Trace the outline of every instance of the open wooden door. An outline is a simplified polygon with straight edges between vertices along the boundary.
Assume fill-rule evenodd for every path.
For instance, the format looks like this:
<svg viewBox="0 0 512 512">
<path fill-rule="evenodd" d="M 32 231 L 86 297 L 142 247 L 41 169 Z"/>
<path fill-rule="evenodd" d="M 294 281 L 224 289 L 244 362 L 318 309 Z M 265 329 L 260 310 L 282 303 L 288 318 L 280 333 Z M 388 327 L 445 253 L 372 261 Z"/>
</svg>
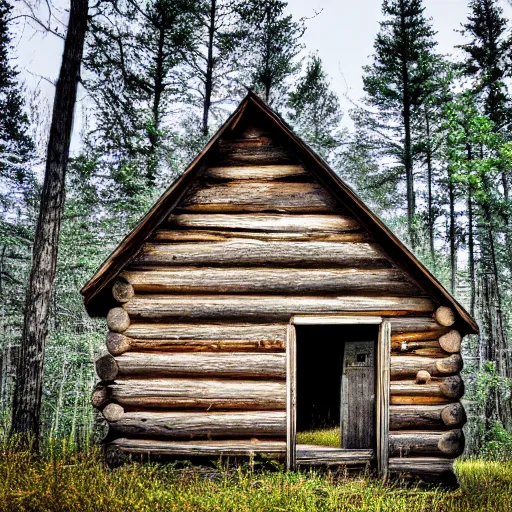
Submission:
<svg viewBox="0 0 512 512">
<path fill-rule="evenodd" d="M 343 370 L 341 384 L 341 449 L 375 449 L 376 405 L 376 339 L 366 341 L 344 341 Z"/>
</svg>

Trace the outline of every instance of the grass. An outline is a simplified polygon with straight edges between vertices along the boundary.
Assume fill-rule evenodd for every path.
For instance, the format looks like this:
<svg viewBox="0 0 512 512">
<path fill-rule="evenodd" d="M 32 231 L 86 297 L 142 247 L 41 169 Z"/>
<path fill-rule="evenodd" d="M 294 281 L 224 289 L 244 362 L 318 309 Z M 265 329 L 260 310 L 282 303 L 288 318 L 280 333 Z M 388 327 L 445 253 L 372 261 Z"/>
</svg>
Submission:
<svg viewBox="0 0 512 512">
<path fill-rule="evenodd" d="M 307 444 L 321 446 L 328 446 L 340 448 L 340 431 L 339 427 L 328 429 L 322 429 L 299 432 L 296 433 L 297 444 Z"/>
<path fill-rule="evenodd" d="M 171 465 L 131 463 L 114 470 L 104 470 L 99 450 L 70 455 L 47 456 L 37 459 L 27 453 L 14 454 L 7 452 L 0 454 L 0 511 L 94 511 L 106 512 L 143 511 L 215 512 L 282 511 L 290 512 L 357 511 L 437 512 L 442 511 L 503 512 L 512 510 L 512 467 L 505 463 L 474 461 L 465 461 L 456 463 L 462 487 L 456 491 L 449 492 L 436 489 L 424 490 L 399 484 L 387 485 L 363 475 L 351 479 L 328 472 L 287 473 L 280 470 L 252 471 L 249 467 L 230 470 L 179 469 Z"/>
</svg>

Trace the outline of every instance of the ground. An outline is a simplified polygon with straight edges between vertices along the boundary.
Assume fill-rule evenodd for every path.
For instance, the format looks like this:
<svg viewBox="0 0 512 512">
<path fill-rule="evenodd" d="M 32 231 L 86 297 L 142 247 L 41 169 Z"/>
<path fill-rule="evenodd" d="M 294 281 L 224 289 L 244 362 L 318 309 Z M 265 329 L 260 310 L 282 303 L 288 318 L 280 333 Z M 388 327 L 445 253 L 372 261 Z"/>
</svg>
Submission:
<svg viewBox="0 0 512 512">
<path fill-rule="evenodd" d="M 403 512 L 472 511 L 512 511 L 512 465 L 505 463 L 478 461 L 460 461 L 456 465 L 461 484 L 457 491 L 449 492 L 438 489 L 427 490 L 402 484 L 385 485 L 365 475 L 353 476 L 319 472 L 287 473 L 278 467 L 261 471 L 248 466 L 234 470 L 190 468 L 179 468 L 169 465 L 131 463 L 114 470 L 107 470 L 102 466 L 100 451 L 96 449 L 81 453 L 69 454 L 56 453 L 37 459 L 28 453 L 15 454 L 7 450 L 0 454 L 0 511 L 116 511 L 167 511 L 192 512 L 299 511 L 399 511 Z"/>
</svg>

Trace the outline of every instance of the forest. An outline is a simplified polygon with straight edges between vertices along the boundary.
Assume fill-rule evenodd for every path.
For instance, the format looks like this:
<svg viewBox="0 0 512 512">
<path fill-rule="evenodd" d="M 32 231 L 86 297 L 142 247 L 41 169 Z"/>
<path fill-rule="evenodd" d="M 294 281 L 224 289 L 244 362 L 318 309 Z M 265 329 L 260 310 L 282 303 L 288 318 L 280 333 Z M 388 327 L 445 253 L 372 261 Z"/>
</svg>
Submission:
<svg viewBox="0 0 512 512">
<path fill-rule="evenodd" d="M 435 20 L 428 16 L 428 0 L 382 0 L 380 21 L 369 63 L 361 68 L 364 92 L 344 111 L 319 53 L 307 53 L 304 39 L 309 19 L 292 16 L 286 0 L 75 0 L 56 2 L 0 0 L 0 439 L 29 432 L 43 448 L 61 443 L 77 453 L 99 443 L 105 433 L 101 418 L 89 403 L 95 383 L 94 362 L 104 349 L 104 321 L 88 318 L 79 289 L 207 142 L 250 89 L 261 97 L 353 188 L 477 320 L 481 334 L 467 337 L 463 345 L 465 393 L 463 402 L 468 415 L 465 457 L 504 461 L 512 457 L 512 141 L 512 20 L 505 17 L 505 0 L 468 0 L 467 18 L 458 20 L 464 43 L 447 56 L 439 51 Z M 22 30 L 27 37 L 36 30 L 65 43 L 53 110 L 45 108 L 37 89 L 22 82 L 15 42 Z M 77 91 L 81 94 L 79 133 L 72 132 Z M 312 18 L 325 15 L 311 8 Z"/>
</svg>

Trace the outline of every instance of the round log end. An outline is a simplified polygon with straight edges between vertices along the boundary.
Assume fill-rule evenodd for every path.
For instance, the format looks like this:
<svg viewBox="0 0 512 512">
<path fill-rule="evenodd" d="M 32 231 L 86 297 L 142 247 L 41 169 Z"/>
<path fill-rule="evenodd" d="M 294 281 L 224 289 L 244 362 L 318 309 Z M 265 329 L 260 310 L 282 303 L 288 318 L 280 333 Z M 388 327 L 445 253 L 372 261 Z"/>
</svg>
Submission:
<svg viewBox="0 0 512 512">
<path fill-rule="evenodd" d="M 110 330 L 116 332 L 122 332 L 126 330 L 130 325 L 130 319 L 128 313 L 124 309 L 120 307 L 116 307 L 109 310 L 107 317 L 107 323 Z"/>
<path fill-rule="evenodd" d="M 458 429 L 444 433 L 438 442 L 438 448 L 443 454 L 455 457 L 460 455 L 463 452 L 465 444 L 465 438 L 462 430 Z"/>
<path fill-rule="evenodd" d="M 105 464 L 108 468 L 113 469 L 121 466 L 129 461 L 130 457 L 127 453 L 120 449 L 117 445 L 113 444 L 108 444 L 103 447 L 104 459 Z"/>
<path fill-rule="evenodd" d="M 467 422 L 467 417 L 464 408 L 460 402 L 456 402 L 458 403 L 451 404 L 445 407 L 441 412 L 441 418 L 445 425 L 451 427 L 462 426 Z"/>
<path fill-rule="evenodd" d="M 455 399 L 459 398 L 463 395 L 464 391 L 464 385 L 462 380 L 460 376 L 457 375 L 444 378 L 443 382 L 440 385 L 440 390 L 444 396 L 451 399 Z"/>
<path fill-rule="evenodd" d="M 442 349 L 450 353 L 456 353 L 460 352 L 461 347 L 462 337 L 460 333 L 456 330 L 451 330 L 439 338 L 439 343 Z"/>
<path fill-rule="evenodd" d="M 102 356 L 96 360 L 96 371 L 99 377 L 103 381 L 111 381 L 115 380 L 117 376 L 119 371 L 119 367 L 117 362 L 113 356 L 109 354 L 105 354 L 107 355 Z"/>
<path fill-rule="evenodd" d="M 97 408 L 101 408 L 109 399 L 107 387 L 99 385 L 94 389 L 91 399 L 91 403 L 93 407 Z"/>
<path fill-rule="evenodd" d="M 431 376 L 429 372 L 425 370 L 421 370 L 417 372 L 415 383 L 420 384 L 426 384 L 430 382 L 431 378 Z"/>
<path fill-rule="evenodd" d="M 115 300 L 122 303 L 128 302 L 135 294 L 133 286 L 129 283 L 123 280 L 117 280 L 112 287 L 112 294 Z"/>
<path fill-rule="evenodd" d="M 435 363 L 437 372 L 441 374 L 453 374 L 458 373 L 462 370 L 463 364 L 462 357 L 458 354 L 454 354 L 446 358 L 440 359 Z"/>
<path fill-rule="evenodd" d="M 122 354 L 131 349 L 130 339 L 124 335 L 119 333 L 113 332 L 109 332 L 107 336 L 107 347 L 111 355 L 117 356 Z"/>
<path fill-rule="evenodd" d="M 455 316 L 452 310 L 448 307 L 444 306 L 440 306 L 434 313 L 434 317 L 437 322 L 438 323 L 443 326 L 448 327 L 452 326 L 455 322 Z"/>
<path fill-rule="evenodd" d="M 123 407 L 117 404 L 113 403 L 109 403 L 103 408 L 102 413 L 104 417 L 109 423 L 113 423 L 121 420 L 124 415 L 124 411 Z"/>
</svg>

